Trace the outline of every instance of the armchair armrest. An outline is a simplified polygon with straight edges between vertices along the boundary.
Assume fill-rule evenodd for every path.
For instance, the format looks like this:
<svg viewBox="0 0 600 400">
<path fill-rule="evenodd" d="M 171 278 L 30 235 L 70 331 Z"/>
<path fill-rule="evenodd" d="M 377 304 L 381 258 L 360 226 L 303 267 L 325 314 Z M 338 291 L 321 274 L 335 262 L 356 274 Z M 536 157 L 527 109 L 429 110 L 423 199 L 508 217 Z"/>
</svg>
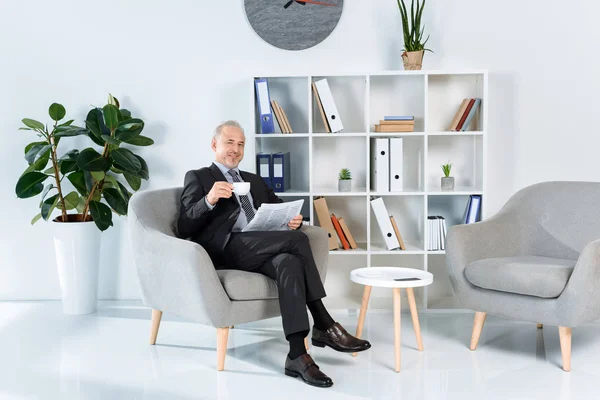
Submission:
<svg viewBox="0 0 600 400">
<path fill-rule="evenodd" d="M 498 214 L 487 220 L 471 224 L 464 224 L 452 226 L 449 230 L 446 239 L 446 262 L 450 280 L 455 292 L 461 292 L 472 286 L 464 276 L 464 269 L 470 263 L 477 260 L 488 258 L 517 256 L 523 254 L 528 245 L 529 240 L 515 213 L 506 212 Z"/>
<path fill-rule="evenodd" d="M 217 326 L 215 322 L 220 321 L 220 314 L 230 306 L 230 300 L 223 288 L 208 253 L 197 243 L 173 237 L 154 229 L 145 227 L 134 215 L 129 215 L 129 226 L 135 265 L 140 284 L 144 304 L 156 309 L 173 313 L 203 324 Z"/>
<path fill-rule="evenodd" d="M 558 299 L 557 311 L 565 320 L 565 326 L 572 327 L 588 322 L 596 320 L 600 317 L 600 238 L 586 245 L 580 254 L 571 276 L 563 292 Z"/>
<path fill-rule="evenodd" d="M 329 253 L 328 240 L 328 233 L 321 227 L 303 224 L 300 230 L 307 235 L 316 265 L 322 282 L 324 283 L 326 278 Z"/>
</svg>

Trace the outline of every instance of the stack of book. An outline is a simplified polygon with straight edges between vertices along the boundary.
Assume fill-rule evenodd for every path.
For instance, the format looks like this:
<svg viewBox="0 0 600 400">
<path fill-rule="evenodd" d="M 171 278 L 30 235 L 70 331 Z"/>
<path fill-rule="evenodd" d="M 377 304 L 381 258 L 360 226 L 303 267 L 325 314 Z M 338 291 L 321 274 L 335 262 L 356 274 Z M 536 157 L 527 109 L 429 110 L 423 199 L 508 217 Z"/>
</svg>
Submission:
<svg viewBox="0 0 600 400">
<path fill-rule="evenodd" d="M 375 124 L 375 132 L 414 132 L 414 116 L 384 116 L 384 119 L 379 121 L 379 124 Z"/>
<path fill-rule="evenodd" d="M 481 102 L 481 98 L 464 98 L 456 113 L 448 130 L 453 131 L 466 131 L 473 120 L 475 116 L 477 110 Z"/>
<path fill-rule="evenodd" d="M 276 118 L 278 124 L 282 133 L 293 133 L 290 123 L 285 112 L 276 100 L 271 100 L 271 107 Z"/>
</svg>

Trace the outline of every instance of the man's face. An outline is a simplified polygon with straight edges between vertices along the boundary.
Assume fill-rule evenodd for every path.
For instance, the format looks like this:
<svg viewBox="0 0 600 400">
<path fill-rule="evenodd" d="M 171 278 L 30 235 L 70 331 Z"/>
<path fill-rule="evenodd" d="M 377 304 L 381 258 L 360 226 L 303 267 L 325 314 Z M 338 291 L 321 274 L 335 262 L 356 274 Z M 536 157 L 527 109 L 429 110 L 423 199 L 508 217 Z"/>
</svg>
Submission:
<svg viewBox="0 0 600 400">
<path fill-rule="evenodd" d="M 213 138 L 211 145 L 212 148 L 215 153 L 215 159 L 222 164 L 231 169 L 237 167 L 243 158 L 245 142 L 245 136 L 241 129 L 231 126 L 227 126 L 222 129 L 221 135 L 217 138 Z"/>
</svg>

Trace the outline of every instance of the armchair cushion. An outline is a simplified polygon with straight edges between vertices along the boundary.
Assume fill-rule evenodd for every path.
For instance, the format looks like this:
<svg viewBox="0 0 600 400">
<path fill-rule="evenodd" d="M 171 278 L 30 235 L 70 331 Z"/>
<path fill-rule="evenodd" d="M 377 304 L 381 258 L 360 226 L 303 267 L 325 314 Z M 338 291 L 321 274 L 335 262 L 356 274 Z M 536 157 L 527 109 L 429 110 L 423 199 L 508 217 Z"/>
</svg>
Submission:
<svg viewBox="0 0 600 400">
<path fill-rule="evenodd" d="M 222 270 L 217 270 L 217 274 L 221 282 L 226 293 L 230 299 L 239 301 L 244 300 L 255 300 L 278 299 L 278 290 L 276 282 L 272 279 L 264 275 L 259 273 L 228 269 Z"/>
<path fill-rule="evenodd" d="M 518 256 L 514 257 L 487 258 L 469 263 L 465 269 L 465 276 L 471 284 L 481 288 L 544 298 L 557 298 L 563 291 L 573 271 L 576 261 L 572 260 L 537 256 Z"/>
</svg>

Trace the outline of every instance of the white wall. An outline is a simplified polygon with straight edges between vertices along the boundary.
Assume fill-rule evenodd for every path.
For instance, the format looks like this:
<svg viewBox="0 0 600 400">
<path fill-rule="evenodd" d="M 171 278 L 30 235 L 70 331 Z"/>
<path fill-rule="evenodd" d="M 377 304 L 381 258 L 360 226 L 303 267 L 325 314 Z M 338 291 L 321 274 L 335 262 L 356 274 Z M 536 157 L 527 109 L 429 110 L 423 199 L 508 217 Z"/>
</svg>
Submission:
<svg viewBox="0 0 600 400">
<path fill-rule="evenodd" d="M 395 0 L 347 1 L 339 25 L 328 39 L 314 48 L 294 53 L 273 48 L 254 34 L 246 20 L 242 0 L 210 2 L 186 0 L 176 1 L 139 0 L 94 2 L 77 0 L 34 1 L 25 0 L 0 3 L 0 130 L 1 134 L 0 169 L 5 174 L 0 183 L 0 198 L 4 214 L 0 247 L 0 299 L 39 299 L 60 298 L 50 225 L 42 221 L 32 227 L 28 223 L 37 212 L 37 199 L 19 200 L 14 193 L 15 184 L 26 164 L 22 156 L 23 147 L 36 137 L 18 130 L 23 116 L 48 121 L 46 109 L 53 101 L 65 104 L 69 116 L 81 124 L 91 104 L 104 105 L 108 91 L 120 99 L 123 105 L 146 121 L 146 132 L 157 144 L 140 152 L 149 162 L 151 179 L 143 189 L 181 185 L 185 171 L 207 165 L 213 160 L 209 142 L 212 128 L 221 120 L 235 118 L 250 130 L 249 100 L 252 95 L 249 79 L 255 75 L 342 73 L 401 69 L 401 25 Z M 600 89 L 599 62 L 595 50 L 600 41 L 600 26 L 592 22 L 600 7 L 593 2 L 545 0 L 485 2 L 475 0 L 429 1 L 425 10 L 426 32 L 432 33 L 429 45 L 436 53 L 425 55 L 425 68 L 485 68 L 489 70 L 489 211 L 494 212 L 519 188 L 543 180 L 600 180 L 596 156 L 600 146 L 599 123 L 595 92 Z M 103 233 L 100 298 L 139 298 L 139 292 L 127 245 L 123 220 L 118 220 L 115 227 Z M 251 156 L 241 166 L 253 169 Z M 253 140 L 246 151 L 253 152 Z"/>
</svg>

